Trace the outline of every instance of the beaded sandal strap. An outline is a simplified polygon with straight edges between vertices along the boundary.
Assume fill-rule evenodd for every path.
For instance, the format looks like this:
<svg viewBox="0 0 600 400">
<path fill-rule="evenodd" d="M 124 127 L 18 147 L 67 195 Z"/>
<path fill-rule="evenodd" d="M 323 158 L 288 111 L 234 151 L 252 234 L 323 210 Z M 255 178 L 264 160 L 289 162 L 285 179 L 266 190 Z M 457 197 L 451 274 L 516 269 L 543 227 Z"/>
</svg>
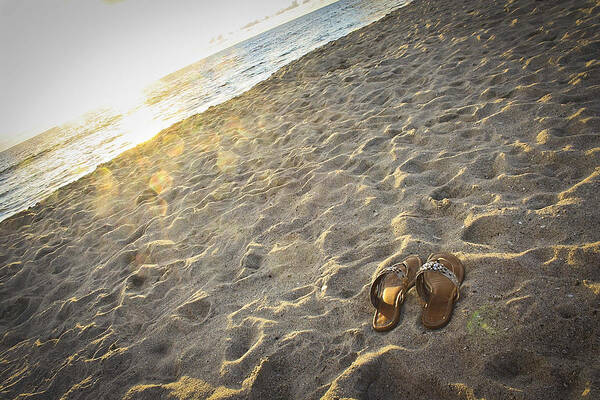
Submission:
<svg viewBox="0 0 600 400">
<path fill-rule="evenodd" d="M 423 274 L 428 271 L 435 272 L 441 274 L 450 280 L 456 288 L 456 301 L 459 297 L 459 289 L 460 283 L 454 272 L 449 269 L 439 262 L 439 260 L 433 260 L 427 262 L 420 267 L 416 275 L 415 280 L 417 290 L 420 296 L 428 302 L 429 295 L 426 291 L 424 286 L 424 278 Z"/>
<path fill-rule="evenodd" d="M 379 301 L 379 296 L 382 291 L 382 284 L 384 276 L 390 273 L 395 273 L 402 282 L 407 278 L 407 273 L 408 269 L 406 265 L 402 262 L 387 267 L 382 269 L 381 270 L 375 279 L 371 287 L 370 295 L 372 304 L 377 308 Z"/>
</svg>

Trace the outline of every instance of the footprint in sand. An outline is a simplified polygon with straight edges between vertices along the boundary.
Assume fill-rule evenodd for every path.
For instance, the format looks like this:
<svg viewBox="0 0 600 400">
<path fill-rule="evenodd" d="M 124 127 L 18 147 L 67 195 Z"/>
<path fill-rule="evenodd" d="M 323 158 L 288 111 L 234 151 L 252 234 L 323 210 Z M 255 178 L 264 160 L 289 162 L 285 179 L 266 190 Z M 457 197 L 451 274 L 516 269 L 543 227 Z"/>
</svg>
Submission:
<svg viewBox="0 0 600 400">
<path fill-rule="evenodd" d="M 508 234 L 514 227 L 514 223 L 510 216 L 502 215 L 484 215 L 476 218 L 464 228 L 461 237 L 464 241 L 472 243 L 489 245 L 494 243 L 499 240 L 500 237 Z"/>
<path fill-rule="evenodd" d="M 522 201 L 526 208 L 530 210 L 538 210 L 549 206 L 554 204 L 558 201 L 556 195 L 551 193 L 538 193 L 526 198 Z"/>
<path fill-rule="evenodd" d="M 265 248 L 263 245 L 252 242 L 246 247 L 246 251 L 244 255 L 241 260 L 240 265 L 241 268 L 247 268 L 255 270 L 259 269 L 263 259 L 265 252 Z"/>
<path fill-rule="evenodd" d="M 132 274 L 127 279 L 127 283 L 126 292 L 132 292 L 147 291 L 152 289 L 152 285 L 160 279 L 165 270 L 166 269 L 155 264 L 145 264 L 141 266 Z"/>
<path fill-rule="evenodd" d="M 206 293 L 200 291 L 195 294 L 187 301 L 181 305 L 177 309 L 177 313 L 187 319 L 193 322 L 203 323 L 208 317 L 210 313 L 211 309 L 211 303 L 208 299 Z"/>
<path fill-rule="evenodd" d="M 282 299 L 289 301 L 295 301 L 315 291 L 315 287 L 311 285 L 312 286 L 308 286 L 298 287 L 290 291 L 283 295 Z"/>
<path fill-rule="evenodd" d="M 245 252 L 240 261 L 240 271 L 236 279 L 242 279 L 248 276 L 253 274 L 261 267 L 264 257 L 267 252 L 264 245 L 253 242 L 247 245 Z"/>
<path fill-rule="evenodd" d="M 0 314 L 0 319 L 6 321 L 13 320 L 17 320 L 27 309 L 29 305 L 29 300 L 24 297 L 20 297 L 15 300 L 2 304 L 2 308 Z"/>
<path fill-rule="evenodd" d="M 540 358 L 526 352 L 520 351 L 510 351 L 499 353 L 490 357 L 487 361 L 484 368 L 485 374 L 493 378 L 503 382 L 507 382 L 520 376 L 525 376 L 530 375 L 536 371 L 542 361 Z"/>
<path fill-rule="evenodd" d="M 241 326 L 233 329 L 230 331 L 231 337 L 227 341 L 227 347 L 225 353 L 225 357 L 227 361 L 233 361 L 242 358 L 252 347 L 257 341 L 259 336 L 259 332 L 257 328 L 253 326 L 251 327 Z"/>
<path fill-rule="evenodd" d="M 145 189 L 136 199 L 136 205 L 139 205 L 147 202 L 151 202 L 155 200 L 157 197 L 158 193 L 151 189 Z"/>
</svg>

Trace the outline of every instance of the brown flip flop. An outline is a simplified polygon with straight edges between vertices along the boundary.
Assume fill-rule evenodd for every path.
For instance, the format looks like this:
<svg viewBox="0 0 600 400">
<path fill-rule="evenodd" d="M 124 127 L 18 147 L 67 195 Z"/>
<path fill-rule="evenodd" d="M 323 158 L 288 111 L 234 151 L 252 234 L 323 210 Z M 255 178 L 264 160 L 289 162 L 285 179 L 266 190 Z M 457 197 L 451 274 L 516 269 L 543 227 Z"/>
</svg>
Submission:
<svg viewBox="0 0 600 400">
<path fill-rule="evenodd" d="M 414 279 L 421 263 L 421 259 L 417 256 L 413 255 L 408 257 L 402 262 L 381 269 L 371 286 L 370 296 L 372 304 L 376 309 L 373 319 L 372 325 L 374 330 L 379 331 L 387 331 L 393 329 L 399 321 L 400 315 L 400 308 L 407 292 L 415 283 Z"/>
<path fill-rule="evenodd" d="M 429 329 L 437 329 L 446 325 L 449 321 L 451 317 L 454 303 L 459 299 L 459 288 L 464 278 L 464 267 L 461 261 L 453 254 L 441 252 L 432 254 L 428 257 L 427 262 L 420 267 L 415 278 L 415 284 L 419 295 L 425 303 L 422 315 L 422 321 L 424 326 Z"/>
</svg>

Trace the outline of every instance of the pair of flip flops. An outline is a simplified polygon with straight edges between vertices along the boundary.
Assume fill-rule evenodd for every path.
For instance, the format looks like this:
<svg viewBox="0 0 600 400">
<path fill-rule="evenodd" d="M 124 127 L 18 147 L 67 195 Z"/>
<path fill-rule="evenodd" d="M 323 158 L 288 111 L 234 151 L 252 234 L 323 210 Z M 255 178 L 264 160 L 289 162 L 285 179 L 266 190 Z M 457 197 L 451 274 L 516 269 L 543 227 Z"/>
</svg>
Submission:
<svg viewBox="0 0 600 400">
<path fill-rule="evenodd" d="M 376 309 L 373 319 L 373 328 L 377 331 L 387 331 L 392 329 L 398 324 L 400 316 L 400 308 L 409 289 L 415 286 L 419 295 L 424 303 L 422 315 L 422 324 L 429 329 L 437 329 L 446 325 L 449 321 L 452 314 L 454 303 L 459 299 L 459 288 L 464 278 L 464 267 L 461 261 L 452 253 L 432 253 L 424 264 L 417 255 L 410 255 L 402 262 L 383 268 L 372 283 L 370 295 L 372 303 Z"/>
</svg>

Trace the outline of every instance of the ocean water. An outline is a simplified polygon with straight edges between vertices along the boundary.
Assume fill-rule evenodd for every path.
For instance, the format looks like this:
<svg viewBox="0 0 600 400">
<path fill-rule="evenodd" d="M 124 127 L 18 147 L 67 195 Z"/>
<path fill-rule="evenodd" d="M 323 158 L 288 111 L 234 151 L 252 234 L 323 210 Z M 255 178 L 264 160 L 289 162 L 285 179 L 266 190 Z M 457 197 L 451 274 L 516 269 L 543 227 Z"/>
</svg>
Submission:
<svg viewBox="0 0 600 400">
<path fill-rule="evenodd" d="M 53 128 L 0 153 L 0 220 L 36 204 L 59 188 L 91 172 L 100 164 L 110 160 L 126 150 L 149 139 L 170 125 L 238 95 L 268 77 L 278 69 L 314 49 L 379 19 L 393 10 L 406 4 L 407 0 L 342 0 L 272 29 L 201 60 L 167 76 L 150 85 L 137 103 L 125 111 L 108 108 L 91 111 L 78 119 Z"/>
</svg>

